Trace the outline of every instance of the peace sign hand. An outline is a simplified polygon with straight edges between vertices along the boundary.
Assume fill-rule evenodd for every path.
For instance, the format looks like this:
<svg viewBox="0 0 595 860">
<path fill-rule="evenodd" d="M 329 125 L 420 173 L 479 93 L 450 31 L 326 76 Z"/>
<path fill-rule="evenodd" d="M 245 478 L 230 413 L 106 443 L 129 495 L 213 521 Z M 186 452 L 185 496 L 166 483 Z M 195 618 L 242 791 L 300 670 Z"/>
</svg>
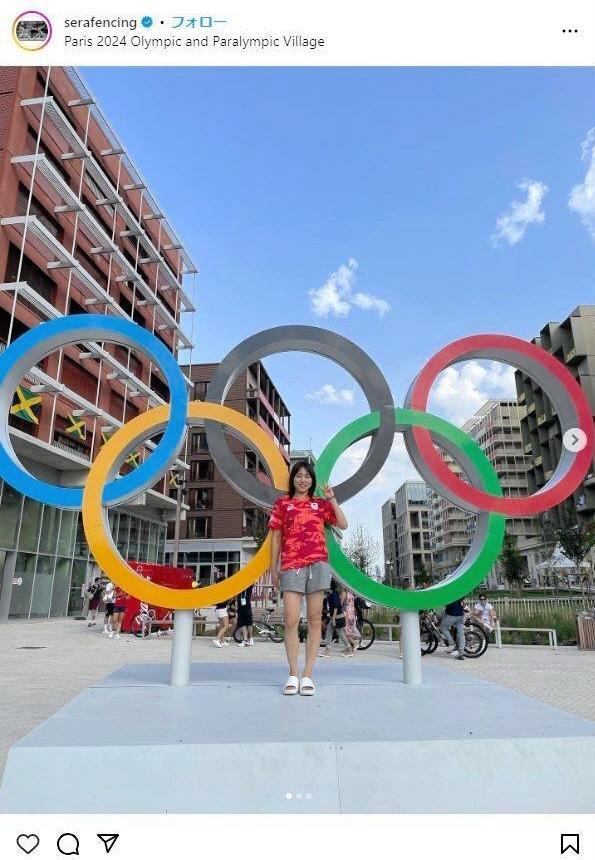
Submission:
<svg viewBox="0 0 595 860">
<path fill-rule="evenodd" d="M 329 484 L 324 484 L 322 488 L 324 495 L 327 500 L 331 500 L 335 498 L 334 492 L 332 488 Z"/>
</svg>

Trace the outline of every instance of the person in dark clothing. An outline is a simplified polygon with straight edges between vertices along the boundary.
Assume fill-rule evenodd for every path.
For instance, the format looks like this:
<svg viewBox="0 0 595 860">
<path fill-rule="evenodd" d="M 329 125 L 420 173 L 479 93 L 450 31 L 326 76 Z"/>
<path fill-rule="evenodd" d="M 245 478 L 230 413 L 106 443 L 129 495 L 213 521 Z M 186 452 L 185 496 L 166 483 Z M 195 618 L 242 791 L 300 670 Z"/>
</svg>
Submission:
<svg viewBox="0 0 595 860">
<path fill-rule="evenodd" d="M 447 653 L 460 660 L 464 660 L 465 634 L 464 628 L 465 616 L 465 609 L 462 600 L 457 600 L 445 606 L 445 614 L 440 624 L 440 629 L 444 636 L 447 642 Z M 457 642 L 456 647 L 449 630 L 454 624 L 456 627 Z"/>
<path fill-rule="evenodd" d="M 87 590 L 87 594 L 89 598 L 88 626 L 96 626 L 96 616 L 103 592 L 103 585 L 100 577 L 96 577 Z"/>
<path fill-rule="evenodd" d="M 254 645 L 253 634 L 253 619 L 251 602 L 252 586 L 249 586 L 246 590 L 240 593 L 237 597 L 237 628 L 242 628 L 242 642 L 238 644 L 238 647 L 248 647 Z"/>
</svg>

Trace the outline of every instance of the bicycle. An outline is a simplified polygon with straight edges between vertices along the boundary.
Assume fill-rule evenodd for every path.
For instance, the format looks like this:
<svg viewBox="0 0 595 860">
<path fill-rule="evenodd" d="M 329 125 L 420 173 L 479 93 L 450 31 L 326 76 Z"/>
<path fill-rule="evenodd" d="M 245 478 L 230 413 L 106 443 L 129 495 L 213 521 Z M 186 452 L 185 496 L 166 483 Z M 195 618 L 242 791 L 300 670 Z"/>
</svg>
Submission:
<svg viewBox="0 0 595 860">
<path fill-rule="evenodd" d="M 274 608 L 270 608 L 265 610 L 262 622 L 254 621 L 252 626 L 254 635 L 253 638 L 259 637 L 262 641 L 268 640 L 277 644 L 284 641 L 284 624 L 272 623 L 270 620 L 274 612 Z M 241 644 L 243 637 L 242 633 L 243 627 L 236 626 L 233 633 L 233 637 L 236 643 Z"/>
<path fill-rule="evenodd" d="M 425 612 L 420 614 L 420 628 L 421 650 L 423 656 L 434 653 L 440 644 L 448 644 L 446 638 L 440 629 L 436 614 L 432 612 Z M 464 656 L 473 659 L 480 657 L 484 654 L 488 646 L 488 636 L 482 625 L 468 617 L 465 621 L 465 641 Z M 454 632 L 454 625 L 451 629 L 451 637 Z"/>
<path fill-rule="evenodd" d="M 130 628 L 130 632 L 139 638 L 149 638 L 155 626 L 158 637 L 166 632 L 162 625 L 156 622 L 166 622 L 171 626 L 172 618 L 172 613 L 168 612 L 160 619 L 157 618 L 156 610 L 150 607 L 145 603 L 140 603 L 140 612 L 135 615 L 131 622 Z"/>
</svg>

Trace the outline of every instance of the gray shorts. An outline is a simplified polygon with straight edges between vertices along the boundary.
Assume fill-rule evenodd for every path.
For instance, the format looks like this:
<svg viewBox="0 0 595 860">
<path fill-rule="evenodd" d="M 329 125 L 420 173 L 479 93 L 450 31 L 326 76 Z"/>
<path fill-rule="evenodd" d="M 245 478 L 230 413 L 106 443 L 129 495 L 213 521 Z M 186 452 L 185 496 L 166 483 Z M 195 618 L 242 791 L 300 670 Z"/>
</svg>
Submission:
<svg viewBox="0 0 595 860">
<path fill-rule="evenodd" d="M 283 571 L 280 576 L 281 593 L 290 592 L 296 592 L 302 594 L 307 594 L 316 592 L 329 590 L 332 576 L 332 570 L 328 562 L 320 561 L 300 568 Z"/>
</svg>

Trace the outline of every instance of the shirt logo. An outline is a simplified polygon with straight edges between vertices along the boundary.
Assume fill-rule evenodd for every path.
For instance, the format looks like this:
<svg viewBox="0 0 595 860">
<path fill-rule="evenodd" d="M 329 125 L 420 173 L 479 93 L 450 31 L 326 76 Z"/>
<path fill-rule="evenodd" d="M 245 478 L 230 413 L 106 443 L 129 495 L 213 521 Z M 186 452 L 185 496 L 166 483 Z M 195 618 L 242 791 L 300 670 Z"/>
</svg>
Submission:
<svg viewBox="0 0 595 860">
<path fill-rule="evenodd" d="M 294 506 L 293 504 L 289 504 L 287 507 L 287 511 L 289 511 L 293 510 Z"/>
<path fill-rule="evenodd" d="M 318 506 L 319 507 L 317 502 L 312 502 L 310 505 L 311 509 L 314 510 L 318 510 Z"/>
</svg>

